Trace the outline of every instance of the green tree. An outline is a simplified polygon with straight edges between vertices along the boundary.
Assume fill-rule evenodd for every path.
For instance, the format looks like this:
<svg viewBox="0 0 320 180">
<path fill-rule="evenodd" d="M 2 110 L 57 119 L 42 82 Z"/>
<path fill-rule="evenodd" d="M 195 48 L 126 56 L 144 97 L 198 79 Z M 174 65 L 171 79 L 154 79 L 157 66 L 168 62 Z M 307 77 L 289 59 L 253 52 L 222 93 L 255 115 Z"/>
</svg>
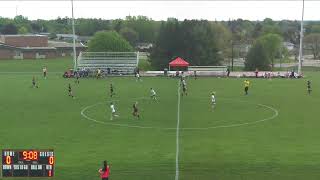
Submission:
<svg viewBox="0 0 320 180">
<path fill-rule="evenodd" d="M 28 29 L 25 27 L 23 26 L 18 29 L 18 34 L 27 34 L 28 33 Z"/>
<path fill-rule="evenodd" d="M 126 27 L 124 28 L 122 28 L 119 33 L 122 37 L 123 37 L 133 46 L 135 46 L 138 41 L 139 37 L 137 32 L 134 30 L 130 28 Z"/>
<path fill-rule="evenodd" d="M 203 20 L 200 21 L 196 20 L 184 20 L 183 22 L 179 22 L 175 19 L 168 19 L 167 22 L 163 22 L 159 31 L 159 35 L 154 48 L 151 54 L 151 62 L 153 67 L 162 69 L 168 66 L 169 61 L 177 56 L 180 56 L 188 61 L 191 65 L 219 65 L 222 59 L 222 47 L 225 47 L 226 42 L 225 35 L 226 28 L 218 23 L 211 23 L 207 21 Z"/>
<path fill-rule="evenodd" d="M 264 46 L 262 41 L 256 41 L 250 49 L 247 55 L 247 57 L 245 63 L 245 70 L 252 71 L 256 70 L 254 69 L 265 70 L 270 70 L 270 61 L 268 53 L 265 47 Z"/>
<path fill-rule="evenodd" d="M 304 42 L 308 49 L 310 49 L 312 52 L 314 59 L 320 58 L 320 33 L 312 33 L 304 37 Z"/>
<path fill-rule="evenodd" d="M 161 69 L 167 67 L 170 60 L 177 56 L 181 56 L 181 54 L 179 54 L 179 46 L 180 40 L 177 32 L 181 31 L 180 30 L 179 27 L 179 23 L 177 19 L 171 18 L 169 18 L 166 22 L 162 22 L 159 30 L 159 34 L 151 54 L 151 64 L 154 68 Z"/>
<path fill-rule="evenodd" d="M 130 28 L 137 32 L 138 34 L 138 41 L 141 42 L 155 42 L 157 34 L 158 34 L 156 30 L 156 22 L 152 20 L 145 16 L 127 16 L 124 22 L 123 26 L 126 27 Z"/>
<path fill-rule="evenodd" d="M 17 28 L 13 23 L 9 23 L 9 24 L 4 25 L 1 30 L 1 33 L 4 34 L 17 34 L 18 32 Z"/>
<path fill-rule="evenodd" d="M 278 55 L 282 46 L 282 41 L 283 43 L 282 37 L 277 34 L 267 34 L 262 36 L 256 41 L 260 41 L 264 48 L 265 48 L 271 62 L 272 68 L 274 65 L 274 60 L 276 56 L 277 55 Z"/>
<path fill-rule="evenodd" d="M 311 28 L 311 33 L 320 33 L 320 25 L 313 25 Z"/>
<path fill-rule="evenodd" d="M 88 51 L 97 52 L 125 52 L 132 51 L 134 50 L 132 46 L 130 45 L 128 41 L 127 41 L 115 31 L 101 31 L 96 33 L 95 33 L 94 37 L 91 39 L 88 45 Z"/>
</svg>

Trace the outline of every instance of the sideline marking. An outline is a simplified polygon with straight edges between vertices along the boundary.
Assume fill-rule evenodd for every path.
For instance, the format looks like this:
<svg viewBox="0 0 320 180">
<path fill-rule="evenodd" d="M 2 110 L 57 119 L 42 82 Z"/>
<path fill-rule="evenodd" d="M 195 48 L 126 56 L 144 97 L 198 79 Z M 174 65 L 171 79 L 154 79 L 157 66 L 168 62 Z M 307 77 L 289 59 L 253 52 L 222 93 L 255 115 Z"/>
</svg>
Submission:
<svg viewBox="0 0 320 180">
<path fill-rule="evenodd" d="M 176 169 L 175 180 L 179 180 L 179 134 L 180 118 L 180 80 L 178 80 L 178 88 L 177 92 L 178 91 L 177 95 L 178 95 L 177 112 L 177 118 L 176 135 Z"/>
</svg>

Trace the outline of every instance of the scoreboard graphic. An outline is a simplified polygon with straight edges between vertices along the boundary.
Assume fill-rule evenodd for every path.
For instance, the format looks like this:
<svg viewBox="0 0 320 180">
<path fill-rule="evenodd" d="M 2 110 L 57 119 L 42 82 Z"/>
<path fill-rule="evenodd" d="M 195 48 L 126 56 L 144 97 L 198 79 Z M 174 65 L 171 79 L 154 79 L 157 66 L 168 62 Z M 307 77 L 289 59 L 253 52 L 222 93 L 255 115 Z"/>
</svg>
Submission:
<svg viewBox="0 0 320 180">
<path fill-rule="evenodd" d="M 54 172 L 55 158 L 53 149 L 37 150 L 30 150 L 32 149 L 24 150 L 17 150 L 7 149 L 2 151 L 2 177 L 54 177 Z"/>
</svg>

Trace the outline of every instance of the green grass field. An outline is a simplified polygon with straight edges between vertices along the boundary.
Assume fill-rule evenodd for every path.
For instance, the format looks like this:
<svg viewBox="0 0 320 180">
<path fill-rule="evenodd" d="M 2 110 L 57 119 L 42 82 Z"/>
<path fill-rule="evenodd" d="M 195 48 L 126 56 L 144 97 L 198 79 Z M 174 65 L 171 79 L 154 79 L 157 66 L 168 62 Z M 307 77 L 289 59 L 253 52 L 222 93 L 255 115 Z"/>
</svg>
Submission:
<svg viewBox="0 0 320 180">
<path fill-rule="evenodd" d="M 320 74 L 316 72 L 306 72 L 307 78 L 303 79 L 250 79 L 251 85 L 248 97 L 243 95 L 243 79 L 209 78 L 187 79 L 189 95 L 180 98 L 180 105 L 178 101 L 178 80 L 166 78 L 143 78 L 143 82 L 136 82 L 133 77 L 119 77 L 100 79 L 81 79 L 79 85 L 74 84 L 73 79 L 63 79 L 61 74 L 50 74 L 50 72 L 63 72 L 68 66 L 72 66 L 72 61 L 59 60 L 35 62 L 0 61 L 0 72 L 27 72 L 18 74 L 0 73 L 1 124 L 0 133 L 0 149 L 28 149 L 32 148 L 41 149 L 54 148 L 56 160 L 55 180 L 99 180 L 98 170 L 105 159 L 111 163 L 111 180 L 174 180 L 176 171 L 176 141 L 178 106 L 180 110 L 179 143 L 179 180 L 299 180 L 303 179 L 320 180 L 319 105 Z M 41 73 L 37 74 L 40 89 L 31 89 L 31 79 L 35 71 L 41 72 L 43 65 L 48 66 L 48 79 L 43 79 Z M 131 116 L 132 105 L 135 101 L 139 102 L 141 120 L 136 120 Z M 109 102 L 114 101 L 120 117 L 111 122 Z M 216 90 L 217 106 L 214 112 L 211 111 L 209 94 Z M 151 86 L 157 91 L 159 102 L 154 102 L 149 99 L 149 90 Z M 72 83 L 76 100 L 67 96 L 67 83 Z M 313 92 L 310 96 L 306 94 L 306 79 L 312 81 Z M 116 95 L 112 100 L 109 96 L 109 83 L 114 83 Z M 22 178 L 9 178 L 13 180 Z M 36 178 L 40 180 L 47 178 Z"/>
</svg>

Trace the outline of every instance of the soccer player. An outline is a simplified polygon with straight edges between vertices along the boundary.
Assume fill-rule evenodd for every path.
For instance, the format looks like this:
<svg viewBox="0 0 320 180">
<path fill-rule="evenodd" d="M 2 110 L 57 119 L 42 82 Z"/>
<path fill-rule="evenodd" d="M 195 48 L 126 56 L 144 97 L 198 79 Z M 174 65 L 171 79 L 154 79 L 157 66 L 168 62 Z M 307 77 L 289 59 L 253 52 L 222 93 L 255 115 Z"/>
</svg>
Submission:
<svg viewBox="0 0 320 180">
<path fill-rule="evenodd" d="M 156 93 L 154 89 L 152 88 L 150 88 L 151 98 L 152 99 L 156 101 L 157 100 L 156 95 Z"/>
<path fill-rule="evenodd" d="M 185 80 L 183 78 L 182 83 L 182 89 L 183 93 L 182 91 L 182 96 L 185 95 L 187 96 L 187 85 Z"/>
<path fill-rule="evenodd" d="M 245 95 L 248 95 L 248 93 L 250 82 L 249 80 L 245 80 L 244 83 L 244 87 Z"/>
<path fill-rule="evenodd" d="M 136 79 L 137 83 L 138 81 L 142 81 L 139 73 L 136 73 Z"/>
<path fill-rule="evenodd" d="M 138 109 L 138 105 L 137 107 L 138 103 L 139 102 L 135 102 L 133 105 L 133 116 L 139 119 L 140 117 L 140 116 Z"/>
<path fill-rule="evenodd" d="M 113 102 L 110 103 L 111 112 L 111 116 L 110 120 L 113 120 L 114 117 L 119 117 L 116 113 L 115 106 Z"/>
<path fill-rule="evenodd" d="M 113 95 L 115 95 L 114 90 L 113 84 L 111 82 L 110 85 L 110 96 L 112 99 Z"/>
<path fill-rule="evenodd" d="M 183 82 L 185 80 L 185 76 L 183 71 L 182 70 L 180 77 L 181 82 Z"/>
<path fill-rule="evenodd" d="M 108 164 L 107 166 L 107 161 L 104 161 L 103 164 L 103 168 L 99 169 L 100 176 L 102 180 L 108 180 L 110 172 L 110 168 Z"/>
<path fill-rule="evenodd" d="M 97 79 L 101 77 L 101 69 L 99 68 L 98 67 L 96 77 Z"/>
<path fill-rule="evenodd" d="M 35 76 L 33 76 L 32 81 L 32 87 L 34 88 L 38 88 L 38 84 L 37 86 Z"/>
<path fill-rule="evenodd" d="M 72 97 L 73 98 L 75 98 L 73 94 L 72 88 L 70 82 L 68 85 L 68 95 Z"/>
<path fill-rule="evenodd" d="M 81 82 L 79 81 L 80 75 L 78 71 L 76 71 L 75 74 L 75 79 L 76 77 L 75 83 L 78 84 Z"/>
<path fill-rule="evenodd" d="M 311 81 L 309 79 L 307 82 L 307 90 L 309 95 L 310 95 L 312 90 L 311 87 Z"/>
<path fill-rule="evenodd" d="M 194 77 L 196 81 L 197 78 L 197 71 L 194 71 Z"/>
<path fill-rule="evenodd" d="M 44 79 L 46 79 L 47 73 L 47 67 L 44 67 L 43 70 L 43 75 Z"/>
<path fill-rule="evenodd" d="M 211 97 L 211 102 L 212 110 L 214 110 L 216 104 L 215 93 L 216 92 L 212 92 Z"/>
</svg>

